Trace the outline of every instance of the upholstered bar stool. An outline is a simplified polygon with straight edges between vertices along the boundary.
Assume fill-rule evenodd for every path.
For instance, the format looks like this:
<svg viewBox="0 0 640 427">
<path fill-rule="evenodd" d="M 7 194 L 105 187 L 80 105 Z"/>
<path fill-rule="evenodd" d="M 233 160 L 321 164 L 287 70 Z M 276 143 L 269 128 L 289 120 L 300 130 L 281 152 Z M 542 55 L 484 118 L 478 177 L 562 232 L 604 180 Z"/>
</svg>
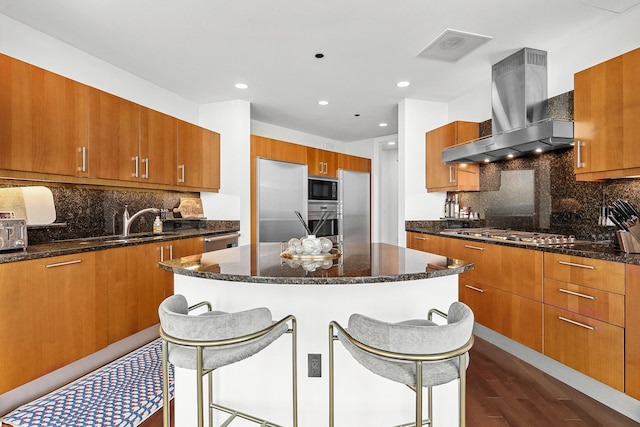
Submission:
<svg viewBox="0 0 640 427">
<path fill-rule="evenodd" d="M 334 427 L 334 343 L 337 339 L 361 365 L 372 372 L 383 377 L 406 385 L 415 391 L 416 397 L 415 421 L 398 427 L 433 425 L 432 396 L 432 387 L 459 379 L 459 426 L 465 426 L 466 369 L 468 365 L 468 352 L 474 341 L 472 331 L 474 320 L 473 313 L 469 307 L 458 301 L 450 305 L 447 315 L 436 309 L 429 310 L 427 319 L 410 320 L 398 323 L 388 323 L 359 314 L 351 314 L 346 330 L 334 321 L 330 322 L 329 331 L 329 397 L 330 427 Z M 422 410 L 422 387 L 428 388 L 428 418 L 423 421 Z M 439 325 L 432 321 L 433 313 L 447 319 L 447 324 Z"/>
<path fill-rule="evenodd" d="M 169 427 L 170 414 L 169 405 L 168 363 L 184 369 L 195 369 L 197 380 L 197 394 L 198 426 L 203 427 L 203 376 L 208 376 L 208 390 L 209 426 L 212 426 L 213 409 L 229 413 L 230 417 L 221 425 L 226 426 L 235 419 L 242 418 L 266 427 L 282 427 L 277 424 L 213 403 L 212 394 L 212 374 L 215 369 L 249 358 L 265 348 L 286 333 L 292 334 L 292 379 L 293 401 L 293 426 L 297 427 L 297 360 L 296 351 L 297 341 L 295 317 L 290 315 L 276 322 L 267 308 L 259 308 L 231 313 L 213 311 L 210 302 L 202 302 L 189 307 L 185 297 L 181 295 L 174 295 L 165 299 L 159 307 L 160 325 L 160 335 L 162 339 L 163 406 L 164 426 Z M 208 311 L 198 315 L 190 315 L 189 311 L 206 306 Z"/>
</svg>

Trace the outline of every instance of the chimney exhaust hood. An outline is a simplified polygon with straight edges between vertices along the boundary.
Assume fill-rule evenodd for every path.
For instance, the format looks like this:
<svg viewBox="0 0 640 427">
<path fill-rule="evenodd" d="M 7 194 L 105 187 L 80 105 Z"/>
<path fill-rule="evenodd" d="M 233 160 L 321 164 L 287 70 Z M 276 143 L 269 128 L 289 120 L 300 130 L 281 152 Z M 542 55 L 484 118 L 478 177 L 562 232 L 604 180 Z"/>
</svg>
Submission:
<svg viewBox="0 0 640 427">
<path fill-rule="evenodd" d="M 446 163 L 465 163 L 493 161 L 503 159 L 510 155 L 515 156 L 528 153 L 547 151 L 568 147 L 573 143 L 573 121 L 547 119 L 547 52 L 529 48 L 524 48 L 492 66 L 492 136 L 447 148 L 442 151 L 442 161 Z"/>
</svg>

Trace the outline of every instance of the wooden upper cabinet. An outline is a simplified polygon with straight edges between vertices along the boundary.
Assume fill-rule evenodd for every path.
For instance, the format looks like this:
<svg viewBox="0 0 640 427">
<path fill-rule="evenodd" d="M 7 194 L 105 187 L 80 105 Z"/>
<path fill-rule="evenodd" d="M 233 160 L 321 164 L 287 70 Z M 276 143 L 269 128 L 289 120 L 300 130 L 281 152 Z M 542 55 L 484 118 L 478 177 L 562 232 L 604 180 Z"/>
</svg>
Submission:
<svg viewBox="0 0 640 427">
<path fill-rule="evenodd" d="M 177 185 L 199 188 L 216 191 L 220 188 L 220 134 L 183 121 L 178 120 L 177 142 Z"/>
<path fill-rule="evenodd" d="M 306 161 L 309 169 L 308 171 L 309 175 L 332 177 L 338 177 L 338 153 L 320 149 L 309 147 L 307 147 L 307 156 Z"/>
<path fill-rule="evenodd" d="M 140 106 L 134 103 L 99 90 L 89 88 L 90 110 L 89 116 L 90 124 L 89 142 L 90 146 L 89 157 L 89 177 L 96 178 L 135 181 L 139 180 L 144 169 L 140 169 L 141 162 L 139 146 L 139 126 Z"/>
<path fill-rule="evenodd" d="M 30 65 L 4 55 L 0 55 L 0 143 L 3 148 L 3 154 L 0 158 L 0 168 L 4 169 L 73 176 L 87 176 L 88 134 L 88 87 L 58 75 Z"/>
<path fill-rule="evenodd" d="M 640 152 L 637 148 L 640 141 L 640 124 L 638 120 L 640 113 L 640 80 L 637 76 L 640 72 L 640 48 L 582 71 L 574 75 L 574 136 L 576 143 L 574 147 L 575 164 L 574 169 L 578 180 L 593 180 L 632 176 L 640 174 Z"/>
<path fill-rule="evenodd" d="M 307 147 L 302 145 L 292 143 L 263 137 L 254 135 L 251 135 L 251 158 L 260 157 L 270 159 L 302 164 L 307 164 Z"/>
<path fill-rule="evenodd" d="M 344 154 L 339 153 L 337 156 L 338 158 L 338 169 L 342 169 L 346 170 L 366 172 L 371 172 L 371 159 L 361 157 Z"/>
<path fill-rule="evenodd" d="M 159 184 L 176 185 L 177 145 L 177 119 L 173 117 L 142 106 L 140 112 L 140 162 L 139 173 L 141 180 Z"/>
<path fill-rule="evenodd" d="M 426 133 L 426 187 L 428 192 L 453 191 L 479 191 L 479 166 L 475 164 L 446 164 L 442 162 L 442 152 L 444 148 L 474 140 L 479 137 L 479 123 L 473 122 L 456 121 Z"/>
</svg>

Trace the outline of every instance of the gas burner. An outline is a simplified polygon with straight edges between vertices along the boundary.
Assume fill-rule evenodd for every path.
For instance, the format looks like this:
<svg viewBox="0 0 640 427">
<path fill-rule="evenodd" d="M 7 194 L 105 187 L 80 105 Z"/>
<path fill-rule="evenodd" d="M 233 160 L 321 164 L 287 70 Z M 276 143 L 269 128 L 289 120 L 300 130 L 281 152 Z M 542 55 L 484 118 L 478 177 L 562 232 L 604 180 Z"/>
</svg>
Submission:
<svg viewBox="0 0 640 427">
<path fill-rule="evenodd" d="M 566 236 L 547 233 L 540 233 L 514 230 L 494 228 L 469 228 L 465 229 L 447 229 L 441 232 L 442 235 L 463 236 L 478 240 L 489 241 L 499 241 L 507 243 L 521 244 L 535 246 L 543 246 L 572 245 L 578 242 L 573 235 Z"/>
</svg>

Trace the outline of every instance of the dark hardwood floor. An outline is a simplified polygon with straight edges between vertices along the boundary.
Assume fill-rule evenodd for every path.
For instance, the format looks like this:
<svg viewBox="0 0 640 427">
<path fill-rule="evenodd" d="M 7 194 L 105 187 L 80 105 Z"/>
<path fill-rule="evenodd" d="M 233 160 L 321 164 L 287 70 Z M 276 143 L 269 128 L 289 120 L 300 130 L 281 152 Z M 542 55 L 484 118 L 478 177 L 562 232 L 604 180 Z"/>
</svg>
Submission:
<svg viewBox="0 0 640 427">
<path fill-rule="evenodd" d="M 615 427 L 638 426 L 639 424 L 581 393 L 482 339 L 477 338 L 471 353 L 468 374 L 467 409 L 467 427 L 553 427 L 557 426 L 586 427 Z M 140 426 L 144 427 L 162 427 L 162 410 Z"/>
</svg>

